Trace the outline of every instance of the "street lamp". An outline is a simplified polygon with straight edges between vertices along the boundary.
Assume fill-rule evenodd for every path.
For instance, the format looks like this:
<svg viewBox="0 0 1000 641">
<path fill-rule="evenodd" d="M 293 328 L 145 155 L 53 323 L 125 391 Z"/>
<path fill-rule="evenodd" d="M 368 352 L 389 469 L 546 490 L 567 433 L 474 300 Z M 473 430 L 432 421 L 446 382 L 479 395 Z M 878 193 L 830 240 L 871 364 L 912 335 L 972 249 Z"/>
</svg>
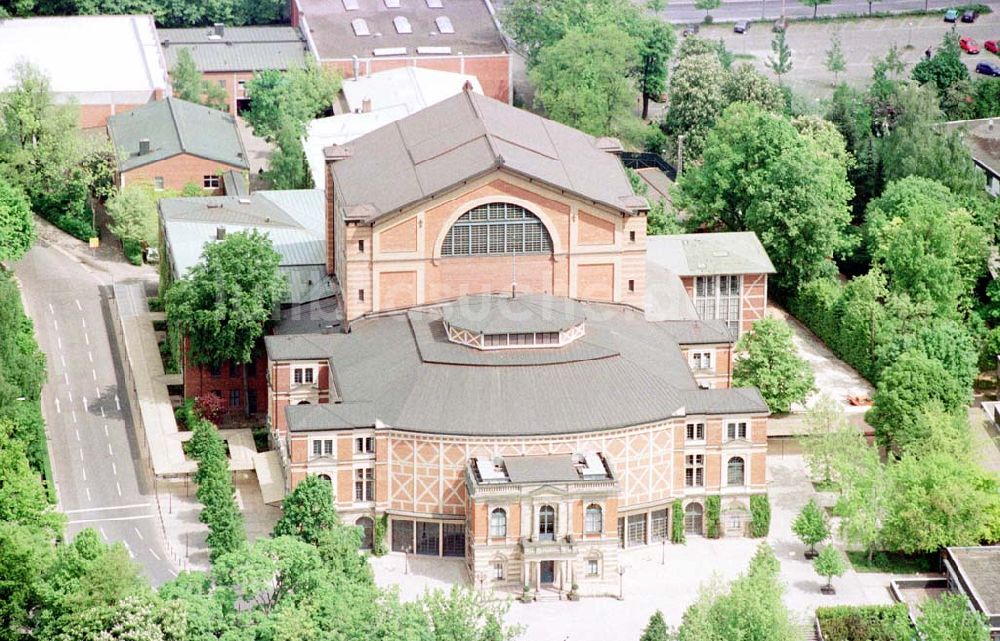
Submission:
<svg viewBox="0 0 1000 641">
<path fill-rule="evenodd" d="M 661 566 L 665 565 L 665 556 L 666 542 L 666 538 L 661 539 Z"/>
<path fill-rule="evenodd" d="M 483 592 L 484 588 L 485 576 L 486 576 L 484 572 L 476 572 L 476 578 L 479 583 L 480 588 L 480 592 Z"/>
<path fill-rule="evenodd" d="M 624 599 L 623 590 L 623 578 L 626 571 L 626 567 L 620 564 L 617 569 L 620 579 L 620 590 L 618 598 L 620 601 Z"/>
<path fill-rule="evenodd" d="M 408 574 L 409 567 L 408 564 L 408 560 L 409 554 L 412 548 L 411 544 L 403 547 L 404 557 L 404 574 Z"/>
</svg>

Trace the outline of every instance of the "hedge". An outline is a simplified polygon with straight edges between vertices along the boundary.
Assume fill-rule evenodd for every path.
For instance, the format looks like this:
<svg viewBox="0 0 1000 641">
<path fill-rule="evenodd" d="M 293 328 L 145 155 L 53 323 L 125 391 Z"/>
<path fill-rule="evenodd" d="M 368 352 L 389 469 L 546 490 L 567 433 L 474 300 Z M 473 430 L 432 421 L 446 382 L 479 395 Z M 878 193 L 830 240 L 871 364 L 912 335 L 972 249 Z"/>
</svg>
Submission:
<svg viewBox="0 0 1000 641">
<path fill-rule="evenodd" d="M 750 536 L 756 538 L 766 537 L 769 532 L 771 517 L 771 511 L 768 494 L 760 494 L 750 496 L 750 510 L 751 514 L 750 531 Z"/>
<path fill-rule="evenodd" d="M 707 496 L 706 501 L 705 517 L 706 519 L 706 536 L 713 539 L 721 537 L 721 496 Z"/>
<path fill-rule="evenodd" d="M 671 538 L 671 542 L 675 544 L 682 544 L 686 542 L 684 527 L 684 521 L 683 506 L 681 500 L 676 500 L 672 503 L 671 510 L 672 525 Z"/>
<path fill-rule="evenodd" d="M 908 615 L 907 605 L 900 603 L 890 605 L 848 606 L 821 607 L 816 609 L 816 613 L 825 641 L 912 641 L 914 634 Z"/>
</svg>

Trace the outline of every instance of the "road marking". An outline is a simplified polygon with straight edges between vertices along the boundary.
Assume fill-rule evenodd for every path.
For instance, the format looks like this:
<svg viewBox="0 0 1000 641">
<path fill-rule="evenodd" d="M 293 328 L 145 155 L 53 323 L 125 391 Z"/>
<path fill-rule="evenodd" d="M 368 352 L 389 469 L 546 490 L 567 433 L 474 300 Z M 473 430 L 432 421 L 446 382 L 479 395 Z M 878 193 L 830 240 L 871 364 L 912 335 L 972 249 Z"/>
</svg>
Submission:
<svg viewBox="0 0 1000 641">
<path fill-rule="evenodd" d="M 130 557 L 134 559 L 135 555 L 132 550 L 127 541 L 122 541 L 129 554 Z"/>
<path fill-rule="evenodd" d="M 120 399 L 119 401 L 119 397 L 116 393 L 115 398 L 116 409 L 119 411 L 121 410 Z"/>
<path fill-rule="evenodd" d="M 75 429 L 75 433 L 77 441 L 80 442 L 80 434 L 78 429 Z"/>
<path fill-rule="evenodd" d="M 86 324 L 85 319 L 81 317 L 82 326 L 85 328 L 86 328 Z"/>
<path fill-rule="evenodd" d="M 113 474 L 116 475 L 117 475 L 117 471 L 115 462 L 112 461 L 112 466 Z"/>
<path fill-rule="evenodd" d="M 109 455 L 113 457 L 113 453 L 111 444 L 109 443 L 108 442 L 108 447 Z"/>
<path fill-rule="evenodd" d="M 76 423 L 78 422 L 77 417 L 75 413 L 75 410 L 71 410 L 72 418 L 73 422 Z"/>
<path fill-rule="evenodd" d="M 89 488 L 90 487 L 85 487 L 85 490 L 87 497 L 88 502 L 91 501 L 91 494 Z"/>
<path fill-rule="evenodd" d="M 53 323 L 56 331 L 58 331 L 58 323 L 56 319 L 53 319 Z"/>
<path fill-rule="evenodd" d="M 107 540 L 108 537 L 107 536 L 102 526 L 101 528 L 100 526 L 99 531 L 104 539 Z"/>
<path fill-rule="evenodd" d="M 66 368 L 66 364 L 64 356 L 61 352 L 60 355 L 60 360 L 63 368 Z"/>
<path fill-rule="evenodd" d="M 152 548 L 149 548 L 149 551 L 152 556 L 158 561 L 162 560 L 161 559 L 153 550 Z"/>
<path fill-rule="evenodd" d="M 81 395 L 81 400 L 83 407 L 83 408 L 86 412 L 87 409 L 87 400 L 85 395 Z"/>
<path fill-rule="evenodd" d="M 67 390 L 67 394 L 70 402 L 72 403 L 73 401 L 73 397 L 72 392 L 71 390 Z"/>
<path fill-rule="evenodd" d="M 82 448 L 79 450 L 81 462 L 82 461 L 84 460 L 84 453 Z"/>
<path fill-rule="evenodd" d="M 90 362 L 92 363 L 94 362 L 93 359 L 92 352 L 88 351 L 88 357 Z"/>
<path fill-rule="evenodd" d="M 83 481 L 87 481 L 86 471 L 84 467 L 82 466 L 80 467 L 83 478 Z"/>
<path fill-rule="evenodd" d="M 120 484 L 117 480 L 116 483 L 116 487 L 118 495 L 121 496 L 122 494 Z"/>
<path fill-rule="evenodd" d="M 89 334 L 85 332 L 85 342 L 89 347 Z"/>
<path fill-rule="evenodd" d="M 91 519 L 85 519 L 68 521 L 67 524 L 79 524 L 110 521 L 126 521 L 156 518 L 154 514 L 148 514 L 146 515 L 142 515 L 123 517 L 111 517 Z"/>
<path fill-rule="evenodd" d="M 140 531 L 139 532 L 138 528 L 133 528 L 136 534 L 139 538 L 140 540 L 144 540 L 144 538 Z"/>
<path fill-rule="evenodd" d="M 49 312 L 54 314 L 54 309 L 51 303 L 48 303 L 48 306 L 50 310 L 51 311 Z"/>
<path fill-rule="evenodd" d="M 144 507 L 152 507 L 152 503 L 144 503 L 140 504 L 133 504 L 110 506 L 94 508 L 85 508 L 69 510 L 64 510 L 63 513 L 68 514 L 87 512 L 130 509 Z"/>
<path fill-rule="evenodd" d="M 94 381 L 96 382 L 97 378 L 96 374 L 96 370 L 92 368 L 92 376 Z"/>
<path fill-rule="evenodd" d="M 103 406 L 99 409 L 101 409 L 101 412 L 102 418 L 106 418 L 105 410 L 104 410 Z"/>
<path fill-rule="evenodd" d="M 62 349 L 61 338 L 62 337 L 57 336 L 57 343 L 58 347 L 60 350 Z"/>
<path fill-rule="evenodd" d="M 64 372 L 64 380 L 67 385 L 69 385 L 69 382 L 68 373 Z"/>
<path fill-rule="evenodd" d="M 55 399 L 55 403 L 56 409 L 58 414 L 61 414 L 61 406 L 58 398 Z"/>
<path fill-rule="evenodd" d="M 108 427 L 106 423 L 104 426 L 104 430 L 106 437 L 109 436 Z"/>
<path fill-rule="evenodd" d="M 168 568 L 169 573 L 174 577 L 177 577 L 178 575 L 178 574 L 175 570 L 171 569 Z"/>
<path fill-rule="evenodd" d="M 95 389 L 96 391 L 97 397 L 100 397 L 101 392 L 99 387 L 95 385 Z"/>
<path fill-rule="evenodd" d="M 82 308 L 80 303 L 78 299 L 74 299 L 74 301 L 78 309 L 78 310 L 82 311 Z"/>
</svg>

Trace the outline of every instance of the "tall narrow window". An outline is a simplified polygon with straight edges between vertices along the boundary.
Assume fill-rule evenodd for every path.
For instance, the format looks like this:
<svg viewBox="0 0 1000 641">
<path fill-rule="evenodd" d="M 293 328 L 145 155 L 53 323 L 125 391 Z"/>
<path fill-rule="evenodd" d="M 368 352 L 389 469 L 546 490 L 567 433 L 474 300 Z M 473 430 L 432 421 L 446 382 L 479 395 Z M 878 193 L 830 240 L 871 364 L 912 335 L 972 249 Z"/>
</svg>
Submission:
<svg viewBox="0 0 1000 641">
<path fill-rule="evenodd" d="M 734 335 L 738 333 L 740 317 L 741 285 L 741 275 L 722 275 L 720 276 L 699 276 L 695 278 L 694 301 L 696 311 L 702 320 L 723 320 Z"/>
<path fill-rule="evenodd" d="M 496 508 L 491 512 L 490 521 L 490 537 L 498 538 L 507 536 L 507 518 L 506 511 L 501 508 Z"/>
<path fill-rule="evenodd" d="M 745 463 L 743 458 L 739 457 L 734 457 L 729 460 L 727 467 L 727 484 L 731 486 L 741 486 L 745 484 Z"/>
<path fill-rule="evenodd" d="M 704 487 L 704 455 L 686 455 L 685 460 L 685 487 Z"/>
<path fill-rule="evenodd" d="M 603 512 L 601 506 L 596 504 L 592 504 L 587 506 L 585 511 L 584 532 L 588 534 L 598 534 L 602 532 L 603 528 Z"/>
<path fill-rule="evenodd" d="M 370 502 L 374 500 L 374 468 L 360 468 L 355 470 L 355 502 Z"/>
<path fill-rule="evenodd" d="M 539 528 L 538 526 L 539 539 L 543 541 L 552 541 L 555 537 L 555 511 L 553 507 L 548 505 L 544 505 L 539 510 Z"/>
<path fill-rule="evenodd" d="M 686 428 L 685 439 L 688 441 L 701 441 L 705 440 L 705 423 L 687 423 Z"/>
</svg>

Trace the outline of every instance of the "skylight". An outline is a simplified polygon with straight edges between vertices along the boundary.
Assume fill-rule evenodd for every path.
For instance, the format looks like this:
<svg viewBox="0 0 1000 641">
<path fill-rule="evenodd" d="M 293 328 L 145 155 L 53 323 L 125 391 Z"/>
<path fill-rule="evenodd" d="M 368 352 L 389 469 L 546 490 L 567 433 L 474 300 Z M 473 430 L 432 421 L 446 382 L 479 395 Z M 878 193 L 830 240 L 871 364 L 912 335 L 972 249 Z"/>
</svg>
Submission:
<svg viewBox="0 0 1000 641">
<path fill-rule="evenodd" d="M 386 8 L 399 8 L 400 6 L 400 0 L 384 0 L 384 5 L 385 3 Z"/>
<path fill-rule="evenodd" d="M 361 18 L 351 20 L 351 24 L 356 36 L 369 36 L 370 32 L 367 24 L 365 20 Z"/>
<path fill-rule="evenodd" d="M 397 33 L 402 34 L 408 34 L 412 33 L 412 28 L 407 18 L 403 16 L 398 16 L 392 19 Z"/>
<path fill-rule="evenodd" d="M 355 11 L 359 9 L 358 0 L 342 0 L 345 11 Z"/>
<path fill-rule="evenodd" d="M 442 0 L 426 0 L 426 5 L 427 3 L 428 8 L 443 8 Z"/>
<path fill-rule="evenodd" d="M 437 26 L 440 33 L 445 34 L 452 34 L 456 32 L 451 21 L 449 17 L 443 16 L 438 16 L 435 20 Z"/>
</svg>

